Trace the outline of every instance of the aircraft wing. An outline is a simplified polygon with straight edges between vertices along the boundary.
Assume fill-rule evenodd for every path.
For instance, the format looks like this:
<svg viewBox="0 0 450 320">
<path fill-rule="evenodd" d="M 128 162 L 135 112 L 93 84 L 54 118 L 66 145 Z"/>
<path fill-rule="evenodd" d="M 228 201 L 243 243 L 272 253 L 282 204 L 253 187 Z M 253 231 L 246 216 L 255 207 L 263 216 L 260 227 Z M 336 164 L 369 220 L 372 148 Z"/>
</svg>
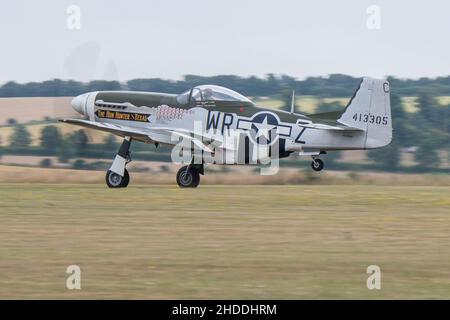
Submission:
<svg viewBox="0 0 450 320">
<path fill-rule="evenodd" d="M 181 145 L 180 142 L 173 142 L 174 138 L 182 138 L 181 142 L 183 147 L 190 147 L 188 144 L 192 143 L 204 151 L 212 153 L 214 149 L 235 150 L 234 140 L 230 139 L 226 141 L 224 140 L 223 136 L 213 134 L 213 135 L 208 134 L 200 135 L 199 133 L 184 129 L 178 129 L 159 127 L 148 129 L 149 135 L 153 140 L 156 140 L 153 137 L 162 133 L 163 131 L 172 141 L 166 143 L 173 144 L 177 144 Z"/>
<path fill-rule="evenodd" d="M 173 145 L 180 143 L 173 138 L 182 138 L 183 147 L 191 147 L 191 143 L 195 144 L 197 148 L 207 152 L 212 152 L 212 148 L 216 147 L 223 148 L 222 141 L 215 140 L 211 141 L 209 146 L 205 144 L 202 140 L 192 136 L 190 131 L 185 130 L 175 130 L 171 128 L 150 128 L 142 130 L 126 126 L 114 124 L 96 122 L 80 119 L 67 119 L 63 120 L 60 120 L 60 122 L 76 125 L 111 133 L 124 137 L 129 136 L 137 140 L 149 142 L 149 141 Z"/>
<path fill-rule="evenodd" d="M 94 129 L 111 133 L 124 137 L 125 136 L 129 136 L 133 138 L 137 138 L 140 139 L 148 137 L 148 135 L 141 131 L 130 127 L 118 125 L 107 123 L 103 123 L 95 122 L 87 120 L 79 119 L 66 119 L 62 120 L 58 120 L 61 122 L 70 124 L 77 125 L 88 128 Z"/>
</svg>

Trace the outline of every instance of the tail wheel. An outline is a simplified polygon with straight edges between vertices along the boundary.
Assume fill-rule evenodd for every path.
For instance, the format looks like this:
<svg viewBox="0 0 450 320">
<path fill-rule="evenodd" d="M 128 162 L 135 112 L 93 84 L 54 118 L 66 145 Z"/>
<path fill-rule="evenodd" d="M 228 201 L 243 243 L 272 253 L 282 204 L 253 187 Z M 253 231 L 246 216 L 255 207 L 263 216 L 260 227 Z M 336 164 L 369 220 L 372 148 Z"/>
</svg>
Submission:
<svg viewBox="0 0 450 320">
<path fill-rule="evenodd" d="M 176 180 L 178 185 L 183 188 L 192 187 L 194 188 L 198 186 L 200 181 L 200 176 L 199 172 L 192 167 L 185 166 L 181 168 L 180 168 L 178 172 L 177 171 L 177 176 Z"/>
<path fill-rule="evenodd" d="M 314 159 L 311 164 L 312 169 L 315 171 L 321 171 L 324 167 L 324 162 L 320 159 Z"/>
<path fill-rule="evenodd" d="M 105 178 L 107 186 L 111 188 L 123 188 L 128 186 L 130 179 L 128 171 L 125 169 L 124 173 L 124 177 L 110 170 L 108 170 L 108 171 Z"/>
</svg>

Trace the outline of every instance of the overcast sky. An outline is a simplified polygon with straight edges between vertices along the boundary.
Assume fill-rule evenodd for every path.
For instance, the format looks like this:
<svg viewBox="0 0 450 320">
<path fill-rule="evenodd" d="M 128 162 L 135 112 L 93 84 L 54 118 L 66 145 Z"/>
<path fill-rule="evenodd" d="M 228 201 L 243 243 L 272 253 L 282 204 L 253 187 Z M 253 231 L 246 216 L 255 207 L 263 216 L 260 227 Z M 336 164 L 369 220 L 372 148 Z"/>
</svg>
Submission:
<svg viewBox="0 0 450 320">
<path fill-rule="evenodd" d="M 186 74 L 210 75 L 227 74 L 263 76 L 268 73 L 287 74 L 298 78 L 335 73 L 381 77 L 387 75 L 409 78 L 444 76 L 450 74 L 450 1 L 429 0 L 425 1 L 387 1 L 345 0 L 340 1 L 234 0 L 210 1 L 200 0 L 97 1 L 93 0 L 54 1 L 48 0 L 22 1 L 2 1 L 0 9 L 0 83 L 12 80 L 23 82 L 45 80 L 55 78 L 83 80 L 100 79 L 126 80 L 139 77 L 177 79 Z M 80 29 L 70 30 L 67 26 L 74 16 L 67 13 L 69 5 L 77 5 L 81 11 Z M 381 11 L 380 29 L 368 29 L 367 22 L 373 27 L 377 15 L 366 13 L 369 5 L 378 5 Z"/>
</svg>

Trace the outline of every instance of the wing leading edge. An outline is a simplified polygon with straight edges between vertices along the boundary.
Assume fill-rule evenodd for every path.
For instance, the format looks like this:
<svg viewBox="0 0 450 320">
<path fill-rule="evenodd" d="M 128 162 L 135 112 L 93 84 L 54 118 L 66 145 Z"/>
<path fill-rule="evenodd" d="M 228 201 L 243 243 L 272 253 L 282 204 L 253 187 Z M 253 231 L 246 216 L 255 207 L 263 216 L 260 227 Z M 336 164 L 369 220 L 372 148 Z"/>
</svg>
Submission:
<svg viewBox="0 0 450 320">
<path fill-rule="evenodd" d="M 159 143 L 171 145 L 179 145 L 183 147 L 191 147 L 191 143 L 195 144 L 200 149 L 207 152 L 212 152 L 212 149 L 202 141 L 194 136 L 190 135 L 193 133 L 186 131 L 187 132 L 165 128 L 156 128 L 141 130 L 125 126 L 115 124 L 94 122 L 92 121 L 80 119 L 67 119 L 58 121 L 65 123 L 75 125 L 106 132 L 112 133 L 122 137 L 128 136 L 137 140 L 150 143 Z M 215 140 L 210 142 L 211 145 L 221 147 L 223 142 Z"/>
</svg>

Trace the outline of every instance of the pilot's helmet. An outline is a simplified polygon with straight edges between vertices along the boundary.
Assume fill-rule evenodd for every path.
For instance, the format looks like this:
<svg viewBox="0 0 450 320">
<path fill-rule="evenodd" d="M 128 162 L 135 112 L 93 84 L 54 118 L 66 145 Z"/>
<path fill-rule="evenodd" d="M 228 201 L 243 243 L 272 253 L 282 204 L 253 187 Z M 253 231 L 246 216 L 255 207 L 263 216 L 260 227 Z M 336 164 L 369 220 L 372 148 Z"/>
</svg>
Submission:
<svg viewBox="0 0 450 320">
<path fill-rule="evenodd" d="M 211 99 L 213 95 L 213 92 L 211 88 L 207 88 L 203 89 L 203 98 L 206 100 Z"/>
</svg>

